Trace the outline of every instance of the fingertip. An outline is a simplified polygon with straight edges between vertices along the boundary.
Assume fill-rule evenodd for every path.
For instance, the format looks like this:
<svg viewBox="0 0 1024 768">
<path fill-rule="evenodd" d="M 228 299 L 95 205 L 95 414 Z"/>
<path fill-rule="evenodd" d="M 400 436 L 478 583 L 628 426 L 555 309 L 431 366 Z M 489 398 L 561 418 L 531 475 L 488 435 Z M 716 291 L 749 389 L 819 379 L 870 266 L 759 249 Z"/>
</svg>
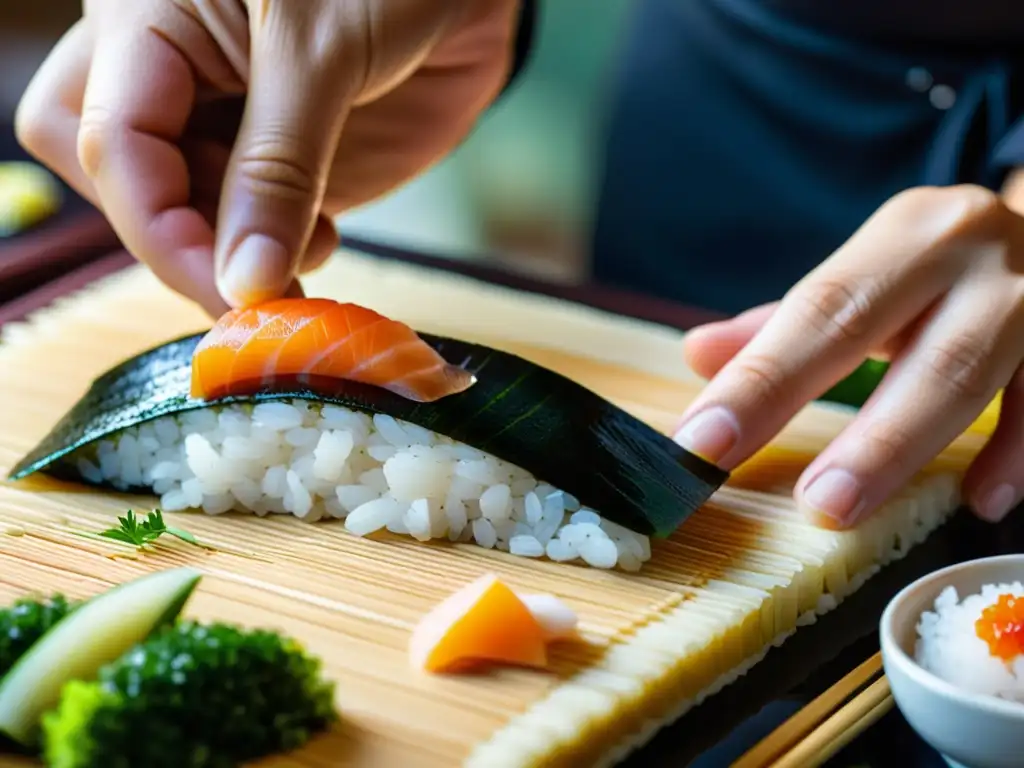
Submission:
<svg viewBox="0 0 1024 768">
<path fill-rule="evenodd" d="M 233 307 L 242 307 L 281 297 L 289 290 L 295 278 L 296 266 L 284 245 L 272 238 L 261 234 L 250 234 L 228 255 L 217 263 L 224 266 L 217 271 L 216 285 L 223 299 Z"/>
<path fill-rule="evenodd" d="M 864 520 L 873 514 L 873 509 L 863 502 L 855 508 L 849 510 L 848 514 L 835 514 L 834 511 L 808 502 L 805 496 L 798 492 L 794 496 L 797 509 L 807 522 L 816 527 L 825 530 L 839 532 L 855 528 Z"/>
<path fill-rule="evenodd" d="M 709 326 L 713 333 L 713 326 L 718 323 L 712 323 L 703 325 L 697 326 L 687 331 L 683 337 L 683 349 L 688 353 L 692 350 L 699 350 L 702 346 L 709 333 Z"/>
<path fill-rule="evenodd" d="M 753 308 L 727 319 L 707 323 L 693 328 L 684 337 L 684 358 L 701 375 L 709 379 L 713 375 L 748 344 L 764 325 L 776 308 L 776 303 Z"/>
<path fill-rule="evenodd" d="M 997 523 L 1003 520 L 1018 504 L 1020 500 L 1019 492 L 1012 484 L 1004 482 L 974 494 L 970 503 L 970 507 L 976 516 L 988 522 Z"/>
<path fill-rule="evenodd" d="M 706 333 L 702 327 L 688 332 L 683 338 L 682 347 L 682 355 L 685 363 L 699 375 L 703 378 L 709 378 L 709 367 L 705 359 L 703 337 Z"/>
<path fill-rule="evenodd" d="M 832 530 L 843 530 L 854 526 L 868 511 L 868 499 L 865 493 L 865 485 L 853 472 L 840 466 L 832 465 L 819 472 L 812 465 L 797 483 L 796 500 L 798 507 L 815 525 Z"/>
<path fill-rule="evenodd" d="M 798 502 L 798 509 L 808 522 L 818 528 L 833 531 L 842 531 L 847 529 L 849 525 L 814 508 L 802 503 Z"/>
<path fill-rule="evenodd" d="M 1024 441 L 1024 365 L 1020 365 L 1003 391 L 996 426 L 988 440 L 969 467 L 962 483 L 963 494 L 973 513 L 981 519 L 995 523 L 999 522 L 1021 503 L 1024 493 L 1024 465 L 1019 460 Z"/>
<path fill-rule="evenodd" d="M 685 362 L 702 378 L 711 379 L 731 359 L 738 353 L 749 339 L 745 334 L 737 335 L 727 321 L 701 326 L 688 333 L 683 339 L 683 354 Z"/>
<path fill-rule="evenodd" d="M 740 441 L 741 431 L 740 425 L 735 416 L 727 407 L 716 405 L 684 416 L 674 433 L 673 440 L 682 448 L 706 461 L 724 468 L 730 468 L 730 459 Z"/>
</svg>

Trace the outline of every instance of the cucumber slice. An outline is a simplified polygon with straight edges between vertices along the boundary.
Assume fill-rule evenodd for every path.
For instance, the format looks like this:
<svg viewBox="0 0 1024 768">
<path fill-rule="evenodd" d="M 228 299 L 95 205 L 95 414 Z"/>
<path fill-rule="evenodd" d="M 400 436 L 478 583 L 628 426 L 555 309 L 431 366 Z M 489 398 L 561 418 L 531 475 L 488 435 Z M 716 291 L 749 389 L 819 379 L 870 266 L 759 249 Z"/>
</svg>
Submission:
<svg viewBox="0 0 1024 768">
<path fill-rule="evenodd" d="M 177 618 L 201 578 L 201 574 L 189 567 L 154 573 L 120 585 L 91 599 L 55 625 L 30 647 L 0 682 L 0 730 L 22 746 L 35 747 L 40 720 L 43 714 L 57 705 L 64 685 L 74 679 L 92 680 L 101 667 L 115 660 L 156 631 Z"/>
</svg>

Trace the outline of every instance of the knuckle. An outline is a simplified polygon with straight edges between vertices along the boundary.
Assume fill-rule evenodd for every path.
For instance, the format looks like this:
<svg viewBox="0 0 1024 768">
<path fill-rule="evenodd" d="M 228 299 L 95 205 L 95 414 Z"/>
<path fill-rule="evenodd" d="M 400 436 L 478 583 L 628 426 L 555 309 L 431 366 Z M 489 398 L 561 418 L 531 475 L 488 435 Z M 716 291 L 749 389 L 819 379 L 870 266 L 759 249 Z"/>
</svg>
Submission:
<svg viewBox="0 0 1024 768">
<path fill-rule="evenodd" d="M 891 205 L 900 212 L 911 217 L 933 217 L 937 212 L 946 214 L 951 222 L 963 224 L 988 215 L 1002 206 L 1000 196 L 993 191 L 979 185 L 971 184 L 961 184 L 945 187 L 916 187 L 903 191 L 892 198 Z"/>
<path fill-rule="evenodd" d="M 993 362 L 990 353 L 990 345 L 980 338 L 965 334 L 949 338 L 926 349 L 923 356 L 923 362 L 932 378 L 936 380 L 956 397 L 970 401 L 988 399 L 994 392 Z"/>
<path fill-rule="evenodd" d="M 862 455 L 864 462 L 873 467 L 884 467 L 887 473 L 898 475 L 912 473 L 913 469 L 909 448 L 914 442 L 905 425 L 896 420 L 883 418 L 870 420 L 857 434 L 858 452 Z"/>
<path fill-rule="evenodd" d="M 79 164 L 88 177 L 94 177 L 98 174 L 104 160 L 111 152 L 119 131 L 115 116 L 108 110 L 94 106 L 85 108 L 82 114 L 77 137 L 77 153 Z"/>
<path fill-rule="evenodd" d="M 787 379 L 786 372 L 775 359 L 766 355 L 758 354 L 741 354 L 735 358 L 731 366 L 730 376 L 737 390 L 744 392 L 751 402 L 761 405 L 776 401 L 785 390 Z"/>
<path fill-rule="evenodd" d="M 305 201 L 320 194 L 323 184 L 322 174 L 315 170 L 315 164 L 299 157 L 297 152 L 286 148 L 292 146 L 301 146 L 301 142 L 287 141 L 277 136 L 259 139 L 251 142 L 239 156 L 236 162 L 237 170 L 244 181 L 256 190 L 267 192 L 276 196 Z"/>
<path fill-rule="evenodd" d="M 901 224 L 916 230 L 926 243 L 936 246 L 946 246 L 965 240 L 972 240 L 980 236 L 999 235 L 1005 224 L 1009 222 L 1008 211 L 1001 197 L 992 190 L 973 184 L 961 184 L 947 187 L 918 187 L 906 190 L 893 197 L 888 204 L 889 211 Z"/>
<path fill-rule="evenodd" d="M 944 189 L 950 199 L 949 204 L 953 210 L 958 212 L 964 221 L 973 221 L 977 219 L 987 217 L 1002 210 L 1004 206 L 1001 196 L 992 190 L 976 184 L 961 184 Z"/>
<path fill-rule="evenodd" d="M 34 156 L 38 156 L 44 152 L 47 141 L 48 126 L 44 114 L 30 104 L 23 101 L 19 106 L 14 116 L 14 132 L 17 141 L 25 150 Z"/>
<path fill-rule="evenodd" d="M 841 343 L 862 340 L 870 331 L 872 302 L 867 292 L 853 281 L 836 278 L 822 278 L 809 283 L 793 294 L 794 307 L 804 321 L 824 338 L 835 343 Z"/>
</svg>

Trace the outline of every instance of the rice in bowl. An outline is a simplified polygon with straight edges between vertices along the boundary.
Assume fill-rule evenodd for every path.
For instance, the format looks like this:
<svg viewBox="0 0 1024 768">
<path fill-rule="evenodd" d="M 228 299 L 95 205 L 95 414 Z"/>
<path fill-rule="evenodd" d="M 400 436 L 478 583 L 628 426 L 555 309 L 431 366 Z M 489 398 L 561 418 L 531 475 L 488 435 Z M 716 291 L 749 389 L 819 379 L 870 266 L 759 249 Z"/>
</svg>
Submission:
<svg viewBox="0 0 1024 768">
<path fill-rule="evenodd" d="M 1024 614 L 1024 585 L 1020 582 L 984 585 L 980 593 L 967 595 L 961 600 L 955 587 L 947 586 L 935 600 L 934 610 L 923 612 L 917 625 L 917 638 L 915 646 L 915 660 L 923 668 L 949 683 L 966 691 L 1024 703 L 1024 653 L 998 655 L 993 653 L 989 643 L 979 633 L 979 622 L 986 610 L 998 605 L 1002 597 Z M 1020 627 L 1024 638 L 1024 625 Z"/>
</svg>

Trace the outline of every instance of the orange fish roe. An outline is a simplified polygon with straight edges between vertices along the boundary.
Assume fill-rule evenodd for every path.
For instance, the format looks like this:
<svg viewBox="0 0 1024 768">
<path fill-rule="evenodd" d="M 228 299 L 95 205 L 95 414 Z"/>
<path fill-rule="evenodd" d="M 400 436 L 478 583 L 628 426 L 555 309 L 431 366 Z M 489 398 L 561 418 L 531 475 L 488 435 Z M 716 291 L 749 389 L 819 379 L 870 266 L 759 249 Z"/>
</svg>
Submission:
<svg viewBox="0 0 1024 768">
<path fill-rule="evenodd" d="M 1009 661 L 1024 653 L 1024 599 L 1010 594 L 1002 594 L 995 603 L 985 608 L 975 624 L 976 635 L 988 644 L 990 654 L 1005 661 Z"/>
</svg>

